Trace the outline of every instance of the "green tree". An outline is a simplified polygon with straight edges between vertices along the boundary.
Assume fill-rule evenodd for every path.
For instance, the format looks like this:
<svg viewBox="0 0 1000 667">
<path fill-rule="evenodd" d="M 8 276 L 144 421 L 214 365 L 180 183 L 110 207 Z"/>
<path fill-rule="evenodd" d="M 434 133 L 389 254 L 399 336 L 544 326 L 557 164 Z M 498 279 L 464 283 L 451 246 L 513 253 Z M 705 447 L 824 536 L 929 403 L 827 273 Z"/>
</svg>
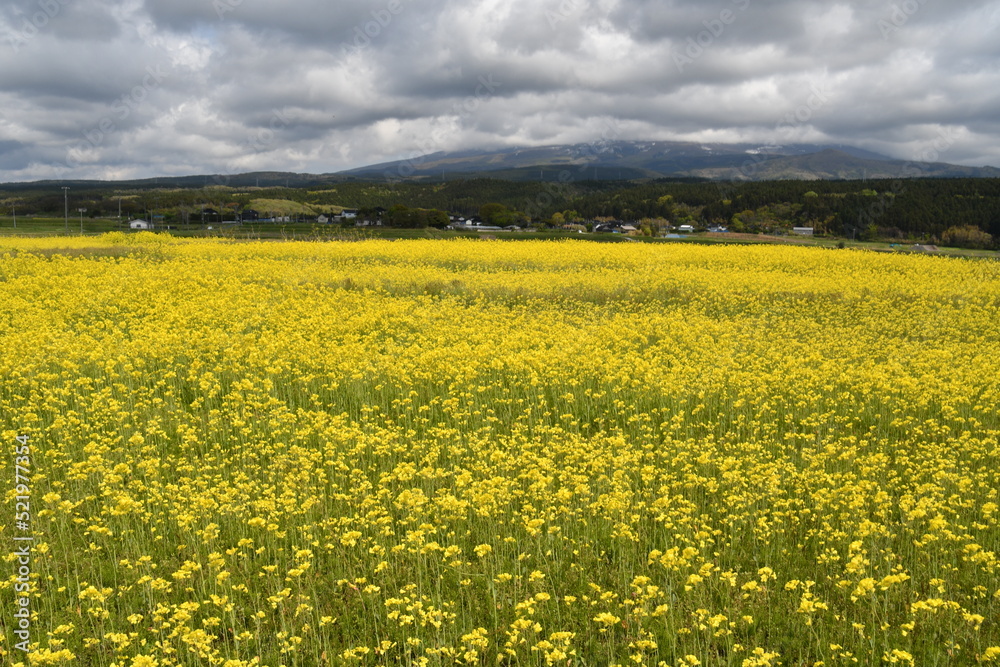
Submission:
<svg viewBox="0 0 1000 667">
<path fill-rule="evenodd" d="M 427 222 L 428 226 L 440 229 L 447 227 L 450 223 L 450 218 L 446 211 L 438 210 L 431 210 L 427 212 Z"/>
<path fill-rule="evenodd" d="M 416 226 L 414 212 L 407 206 L 401 204 L 397 204 L 390 207 L 385 216 L 386 223 L 392 227 L 407 228 Z"/>
<path fill-rule="evenodd" d="M 488 203 L 481 206 L 479 210 L 479 216 L 486 224 L 493 225 L 503 225 L 509 217 L 509 210 L 505 205 L 498 203 Z"/>
</svg>

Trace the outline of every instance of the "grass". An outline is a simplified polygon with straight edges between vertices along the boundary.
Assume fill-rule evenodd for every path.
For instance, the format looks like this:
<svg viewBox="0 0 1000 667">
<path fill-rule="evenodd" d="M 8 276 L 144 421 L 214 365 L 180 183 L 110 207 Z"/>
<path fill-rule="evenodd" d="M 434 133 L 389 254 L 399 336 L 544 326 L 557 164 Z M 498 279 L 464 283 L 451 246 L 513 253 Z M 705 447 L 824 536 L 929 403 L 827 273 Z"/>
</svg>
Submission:
<svg viewBox="0 0 1000 667">
<path fill-rule="evenodd" d="M 842 247 L 879 252 L 911 253 L 913 242 L 868 242 L 831 238 L 779 237 L 772 236 L 691 234 L 682 238 L 655 238 L 607 233 L 603 234 L 585 233 L 557 230 L 483 233 L 463 230 L 407 229 L 372 227 L 358 228 L 321 225 L 313 223 L 264 223 L 226 224 L 215 223 L 211 225 L 174 225 L 168 233 L 181 238 L 220 238 L 238 240 L 301 240 L 305 241 L 383 239 L 478 239 L 508 241 L 517 240 L 582 240 L 604 243 L 620 243 L 730 245 L 794 245 L 834 249 Z M 0 217 L 0 236 L 80 236 L 80 220 L 69 219 L 69 234 L 63 218 L 19 218 L 15 229 L 11 217 Z M 83 219 L 84 235 L 94 236 L 124 229 L 117 219 Z M 940 247 L 936 255 L 988 259 L 1000 259 L 998 251 Z"/>
</svg>

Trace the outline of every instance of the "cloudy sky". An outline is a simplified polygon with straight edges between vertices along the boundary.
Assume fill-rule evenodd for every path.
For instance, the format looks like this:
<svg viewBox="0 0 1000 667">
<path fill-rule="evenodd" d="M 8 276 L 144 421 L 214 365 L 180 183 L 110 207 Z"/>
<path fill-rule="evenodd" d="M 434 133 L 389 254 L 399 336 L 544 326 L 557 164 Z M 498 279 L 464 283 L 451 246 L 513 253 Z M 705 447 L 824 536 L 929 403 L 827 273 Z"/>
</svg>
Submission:
<svg viewBox="0 0 1000 667">
<path fill-rule="evenodd" d="M 593 142 L 603 139 L 847 143 L 909 160 L 935 151 L 942 161 L 976 166 L 1000 164 L 1000 0 L 844 0 L 388 0 L 4 0 L 0 8 L 0 182 L 68 178 L 107 179 L 270 170 L 324 173 L 441 150 Z"/>
</svg>

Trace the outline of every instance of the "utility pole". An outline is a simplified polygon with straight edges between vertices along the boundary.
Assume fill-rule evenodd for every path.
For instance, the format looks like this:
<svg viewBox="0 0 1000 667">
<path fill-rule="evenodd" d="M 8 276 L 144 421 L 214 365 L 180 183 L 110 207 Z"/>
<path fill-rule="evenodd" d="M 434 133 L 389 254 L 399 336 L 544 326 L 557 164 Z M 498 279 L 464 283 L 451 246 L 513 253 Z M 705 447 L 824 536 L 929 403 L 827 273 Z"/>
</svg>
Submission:
<svg viewBox="0 0 1000 667">
<path fill-rule="evenodd" d="M 63 186 L 62 188 L 64 191 L 64 215 L 65 231 L 68 236 L 68 194 L 69 186 Z"/>
<path fill-rule="evenodd" d="M 78 208 L 78 212 L 80 213 L 80 234 L 82 237 L 83 233 L 83 214 L 88 209 L 84 208 Z"/>
<path fill-rule="evenodd" d="M 16 210 L 15 206 L 12 205 L 13 226 L 15 230 L 16 228 Z"/>
</svg>

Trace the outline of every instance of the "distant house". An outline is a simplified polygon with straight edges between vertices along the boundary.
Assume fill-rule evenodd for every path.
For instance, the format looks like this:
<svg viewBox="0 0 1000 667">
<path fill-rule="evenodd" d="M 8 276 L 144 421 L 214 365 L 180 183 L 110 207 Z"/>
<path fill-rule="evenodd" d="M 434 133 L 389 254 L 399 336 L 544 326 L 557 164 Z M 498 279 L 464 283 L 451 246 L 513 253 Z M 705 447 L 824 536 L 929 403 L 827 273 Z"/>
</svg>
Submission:
<svg viewBox="0 0 1000 667">
<path fill-rule="evenodd" d="M 240 220 L 244 222 L 257 221 L 259 220 L 259 214 L 256 210 L 250 209 L 244 209 L 240 214 Z"/>
<path fill-rule="evenodd" d="M 453 217 L 452 222 L 448 227 L 454 230 L 470 230 L 475 231 L 483 226 L 483 222 L 475 218 Z"/>
<path fill-rule="evenodd" d="M 677 228 L 679 232 L 684 233 L 693 233 L 695 230 L 693 226 L 688 224 L 683 224 L 685 225 L 681 225 Z"/>
<path fill-rule="evenodd" d="M 331 219 L 326 216 L 322 214 L 317 217 L 317 223 L 322 224 L 328 224 L 330 220 Z"/>
<path fill-rule="evenodd" d="M 621 228 L 619 223 L 602 223 L 593 225 L 593 231 L 596 233 L 621 233 Z"/>
<path fill-rule="evenodd" d="M 136 219 L 138 220 L 133 220 L 128 223 L 130 229 L 141 230 L 148 230 L 152 228 L 152 224 L 144 220 L 140 220 Z"/>
<path fill-rule="evenodd" d="M 364 223 L 372 223 L 380 219 L 386 210 L 379 207 L 374 209 L 365 209 L 365 213 L 363 217 L 358 209 L 350 209 L 344 208 L 341 212 L 331 215 L 331 222 L 340 223 L 347 223 L 352 222 L 360 227 Z"/>
<path fill-rule="evenodd" d="M 639 230 L 634 225 L 624 224 L 619 227 L 622 233 L 627 233 L 625 234 L 636 232 Z"/>
<path fill-rule="evenodd" d="M 808 236 L 814 236 L 814 228 L 810 227 L 792 227 L 792 233 L 797 235 Z"/>
</svg>

